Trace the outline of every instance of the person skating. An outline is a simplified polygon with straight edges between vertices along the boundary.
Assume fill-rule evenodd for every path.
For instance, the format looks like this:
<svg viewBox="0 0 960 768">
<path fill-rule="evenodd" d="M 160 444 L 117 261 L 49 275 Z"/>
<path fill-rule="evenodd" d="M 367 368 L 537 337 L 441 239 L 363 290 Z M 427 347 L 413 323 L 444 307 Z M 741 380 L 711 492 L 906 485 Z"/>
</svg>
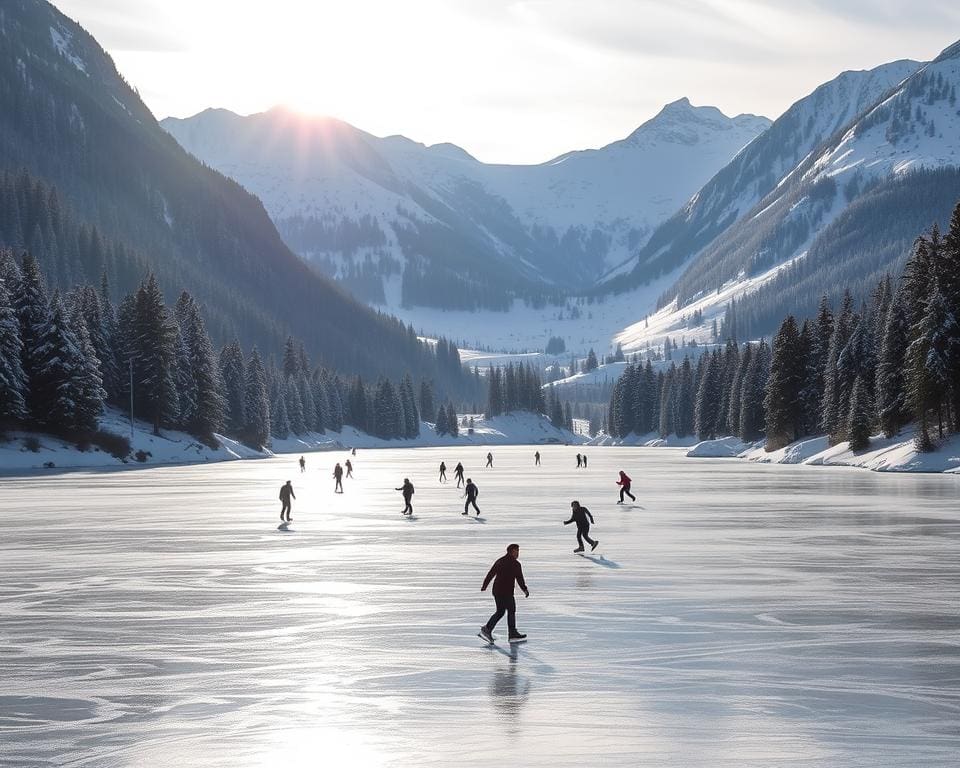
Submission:
<svg viewBox="0 0 960 768">
<path fill-rule="evenodd" d="M 487 457 L 487 461 L 485 466 L 488 468 L 492 468 L 493 466 L 493 456 L 491 452 L 488 452 Z"/>
<path fill-rule="evenodd" d="M 289 480 L 280 488 L 279 497 L 282 503 L 280 518 L 282 522 L 289 522 L 292 520 L 291 513 L 291 499 L 296 499 L 291 481 Z"/>
<path fill-rule="evenodd" d="M 571 508 L 572 510 L 570 519 L 564 522 L 564 526 L 575 522 L 577 526 L 577 538 L 579 546 L 573 552 L 583 552 L 584 548 L 583 544 L 584 540 L 591 544 L 591 551 L 595 550 L 600 541 L 591 539 L 589 535 L 590 524 L 594 522 L 592 515 L 586 507 L 582 507 L 578 501 L 571 501 Z"/>
<path fill-rule="evenodd" d="M 343 469 L 339 462 L 337 462 L 333 471 L 333 476 L 335 480 L 335 493 L 343 493 L 342 479 L 343 473 Z"/>
<path fill-rule="evenodd" d="M 356 456 L 356 452 L 357 453 L 355 446 L 353 449 L 352 447 L 352 453 L 351 451 L 352 456 Z"/>
<path fill-rule="evenodd" d="M 582 462 L 583 468 L 587 468 L 587 457 L 584 453 L 582 456 Z"/>
<path fill-rule="evenodd" d="M 541 462 L 541 456 L 539 451 L 535 451 L 535 466 L 540 466 Z"/>
<path fill-rule="evenodd" d="M 346 471 L 346 478 L 353 478 L 353 466 L 351 460 L 347 459 L 344 464 Z"/>
<path fill-rule="evenodd" d="M 476 503 L 476 499 L 479 492 L 478 487 L 473 483 L 472 479 L 467 479 L 467 484 L 465 488 L 466 499 L 462 515 L 468 515 L 468 509 L 471 504 L 476 511 L 476 514 L 479 518 L 480 511 Z"/>
<path fill-rule="evenodd" d="M 461 462 L 459 462 L 455 468 L 455 476 L 457 479 L 457 488 L 460 488 L 464 482 L 464 468 Z"/>
<path fill-rule="evenodd" d="M 576 453 L 577 468 L 581 468 L 582 466 L 582 457 L 580 453 Z"/>
<path fill-rule="evenodd" d="M 631 493 L 631 479 L 622 469 L 619 473 L 619 480 L 617 481 L 617 485 L 621 486 L 620 493 L 620 498 L 617 504 L 622 504 L 624 501 L 624 495 L 628 495 L 634 501 L 636 501 L 636 497 Z"/>
<path fill-rule="evenodd" d="M 411 500 L 414 493 L 414 487 L 408 478 L 404 478 L 403 485 L 394 490 L 401 491 L 404 499 L 405 507 L 400 514 L 413 515 L 413 510 Z"/>
<path fill-rule="evenodd" d="M 441 461 L 439 468 L 439 482 L 444 483 L 447 481 L 446 474 L 446 466 L 444 461 Z"/>
<path fill-rule="evenodd" d="M 305 472 L 305 466 L 306 464 L 304 456 L 299 457 L 299 462 L 301 473 Z"/>
<path fill-rule="evenodd" d="M 491 643 L 495 639 L 491 632 L 506 612 L 507 615 L 510 642 L 526 639 L 526 635 L 519 632 L 516 627 L 516 603 L 514 595 L 514 584 L 518 584 L 525 596 L 529 598 L 529 591 L 526 585 L 519 560 L 519 544 L 509 544 L 505 555 L 496 560 L 483 581 L 481 590 L 485 592 L 492 579 L 493 583 L 492 591 L 496 605 L 496 611 L 480 630 L 479 636 Z"/>
</svg>

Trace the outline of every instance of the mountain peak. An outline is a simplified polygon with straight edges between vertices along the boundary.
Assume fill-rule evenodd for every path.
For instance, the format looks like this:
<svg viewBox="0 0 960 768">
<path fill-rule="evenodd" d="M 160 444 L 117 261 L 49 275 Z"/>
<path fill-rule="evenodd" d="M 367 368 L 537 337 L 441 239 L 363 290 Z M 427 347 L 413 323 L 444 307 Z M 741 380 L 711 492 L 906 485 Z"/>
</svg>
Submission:
<svg viewBox="0 0 960 768">
<path fill-rule="evenodd" d="M 768 118 L 745 114 L 730 118 L 715 106 L 695 106 L 685 96 L 667 104 L 652 118 L 644 123 L 623 141 L 628 144 L 635 144 L 652 141 L 686 144 L 695 144 L 707 135 L 740 127 L 753 128 L 756 135 L 771 124 Z"/>
</svg>

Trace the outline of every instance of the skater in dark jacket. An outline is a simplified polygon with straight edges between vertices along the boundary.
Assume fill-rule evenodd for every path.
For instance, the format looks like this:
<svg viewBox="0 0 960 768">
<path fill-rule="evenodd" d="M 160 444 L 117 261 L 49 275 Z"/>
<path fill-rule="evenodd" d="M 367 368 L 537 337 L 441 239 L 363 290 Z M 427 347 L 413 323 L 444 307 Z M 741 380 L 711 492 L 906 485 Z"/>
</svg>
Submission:
<svg viewBox="0 0 960 768">
<path fill-rule="evenodd" d="M 622 469 L 619 473 L 619 479 L 616 483 L 621 486 L 620 493 L 620 498 L 617 504 L 622 504 L 624 500 L 624 495 L 628 495 L 634 501 L 636 501 L 636 497 L 631 493 L 631 479 Z"/>
<path fill-rule="evenodd" d="M 333 476 L 335 480 L 335 493 L 343 493 L 342 479 L 343 473 L 343 469 L 339 462 L 337 462 L 333 471 Z"/>
<path fill-rule="evenodd" d="M 583 468 L 587 468 L 587 457 L 584 453 L 582 456 L 582 462 Z"/>
<path fill-rule="evenodd" d="M 291 522 L 291 499 L 296 499 L 291 481 L 288 480 L 281 488 L 279 494 L 279 498 L 282 503 L 282 507 L 280 517 L 282 522 Z"/>
<path fill-rule="evenodd" d="M 405 507 L 400 514 L 413 515 L 413 510 L 411 500 L 414 493 L 414 487 L 407 477 L 405 478 L 402 486 L 394 490 L 402 492 L 405 504 Z"/>
<path fill-rule="evenodd" d="M 535 459 L 535 466 L 540 466 L 541 462 L 541 456 L 539 451 L 536 451 L 534 455 Z"/>
<path fill-rule="evenodd" d="M 577 468 L 581 468 L 582 466 L 582 457 L 580 453 L 576 453 Z"/>
<path fill-rule="evenodd" d="M 485 466 L 488 468 L 492 468 L 493 466 L 493 456 L 491 452 L 488 452 L 487 457 L 487 461 Z"/>
<path fill-rule="evenodd" d="M 591 551 L 597 547 L 599 541 L 591 539 L 589 535 L 590 524 L 594 522 L 592 515 L 588 509 L 580 505 L 578 501 L 571 501 L 571 508 L 572 510 L 570 519 L 564 522 L 564 526 L 575 522 L 577 526 L 577 538 L 579 546 L 573 552 L 583 552 L 584 548 L 583 544 L 584 540 L 591 545 Z"/>
<path fill-rule="evenodd" d="M 446 477 L 446 466 L 445 462 L 441 461 L 439 468 L 439 482 L 446 482 L 447 478 Z"/>
<path fill-rule="evenodd" d="M 299 462 L 301 473 L 305 472 L 305 464 L 306 464 L 304 456 L 299 457 Z"/>
<path fill-rule="evenodd" d="M 471 504 L 476 511 L 476 515 L 480 516 L 480 511 L 475 502 L 479 492 L 477 486 L 473 483 L 472 479 L 467 479 L 467 484 L 465 488 L 466 500 L 462 515 L 468 515 L 468 509 Z"/>
<path fill-rule="evenodd" d="M 509 636 L 510 641 L 524 640 L 527 636 L 517 631 L 515 619 L 516 605 L 514 594 L 514 584 L 518 584 L 525 596 L 529 598 L 529 591 L 525 583 L 519 559 L 519 544 L 510 544 L 507 549 L 507 553 L 495 561 L 484 580 L 480 591 L 485 591 L 492 580 L 493 582 L 492 592 L 496 603 L 496 611 L 480 630 L 479 636 L 491 643 L 493 642 L 492 630 L 503 616 L 507 613 Z"/>
<path fill-rule="evenodd" d="M 353 468 L 351 460 L 347 459 L 344 464 L 346 471 L 346 478 L 353 478 Z"/>
<path fill-rule="evenodd" d="M 457 479 L 457 488 L 461 487 L 461 484 L 464 483 L 464 469 L 463 464 L 459 462 L 455 468 L 455 476 Z"/>
</svg>

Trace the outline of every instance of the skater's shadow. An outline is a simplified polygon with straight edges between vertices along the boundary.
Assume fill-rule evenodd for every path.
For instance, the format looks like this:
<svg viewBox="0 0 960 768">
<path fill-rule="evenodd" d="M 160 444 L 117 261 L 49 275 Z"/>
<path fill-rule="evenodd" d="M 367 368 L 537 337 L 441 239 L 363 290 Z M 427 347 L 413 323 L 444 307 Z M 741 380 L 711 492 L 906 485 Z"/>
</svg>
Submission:
<svg viewBox="0 0 960 768">
<path fill-rule="evenodd" d="M 582 558 L 607 568 L 614 569 L 622 568 L 620 564 L 614 561 L 608 559 L 601 555 L 579 554 Z"/>
<path fill-rule="evenodd" d="M 518 714 L 527 700 L 530 692 L 531 682 L 525 675 L 518 674 L 517 669 L 512 663 L 508 669 L 495 671 L 490 687 L 490 693 L 493 704 L 499 714 L 513 718 Z"/>
</svg>

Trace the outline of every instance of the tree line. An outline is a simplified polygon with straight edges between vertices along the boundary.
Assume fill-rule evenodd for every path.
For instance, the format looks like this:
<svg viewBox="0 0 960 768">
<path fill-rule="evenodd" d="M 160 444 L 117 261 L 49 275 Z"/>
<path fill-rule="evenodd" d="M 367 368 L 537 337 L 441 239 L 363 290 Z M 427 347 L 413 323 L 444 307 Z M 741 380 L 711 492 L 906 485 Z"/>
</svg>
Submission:
<svg viewBox="0 0 960 768">
<path fill-rule="evenodd" d="M 40 428 L 69 436 L 95 432 L 106 404 L 127 412 L 132 403 L 133 416 L 149 421 L 158 435 L 162 428 L 180 428 L 212 444 L 216 432 L 235 437 L 255 447 L 268 446 L 272 440 L 310 432 L 341 431 L 344 423 L 383 438 L 410 438 L 419 435 L 421 405 L 432 411 L 433 392 L 429 380 L 421 381 L 418 399 L 412 378 L 408 373 L 397 384 L 384 377 L 368 387 L 358 375 L 349 381 L 320 365 L 312 365 L 302 343 L 288 336 L 279 365 L 264 359 L 255 345 L 245 354 L 236 338 L 216 354 L 198 302 L 185 290 L 172 309 L 166 305 L 156 278 L 151 274 L 115 305 L 105 274 L 98 289 L 82 284 L 64 293 L 48 290 L 38 263 L 29 253 L 19 262 L 10 251 L 0 251 L 0 425 Z M 436 344 L 440 368 L 460 365 L 456 345 L 442 339 Z"/>
<path fill-rule="evenodd" d="M 748 442 L 766 438 L 766 450 L 775 450 L 808 435 L 827 434 L 832 444 L 848 439 L 853 450 L 868 448 L 870 435 L 878 430 L 894 438 L 909 422 L 917 423 L 916 446 L 929 451 L 946 433 L 960 431 L 960 259 L 960 203 L 954 210 L 945 237 L 936 226 L 916 240 L 899 281 L 887 275 L 878 282 L 870 298 L 857 307 L 851 291 L 845 291 L 836 312 L 825 294 L 815 316 L 800 322 L 791 314 L 782 321 L 772 343 L 739 344 L 734 340 L 701 355 L 695 363 L 688 357 L 679 365 L 655 372 L 652 363 L 630 365 L 613 387 L 608 408 L 607 431 L 615 436 L 653 432 L 708 439 L 733 434 Z"/>
</svg>

